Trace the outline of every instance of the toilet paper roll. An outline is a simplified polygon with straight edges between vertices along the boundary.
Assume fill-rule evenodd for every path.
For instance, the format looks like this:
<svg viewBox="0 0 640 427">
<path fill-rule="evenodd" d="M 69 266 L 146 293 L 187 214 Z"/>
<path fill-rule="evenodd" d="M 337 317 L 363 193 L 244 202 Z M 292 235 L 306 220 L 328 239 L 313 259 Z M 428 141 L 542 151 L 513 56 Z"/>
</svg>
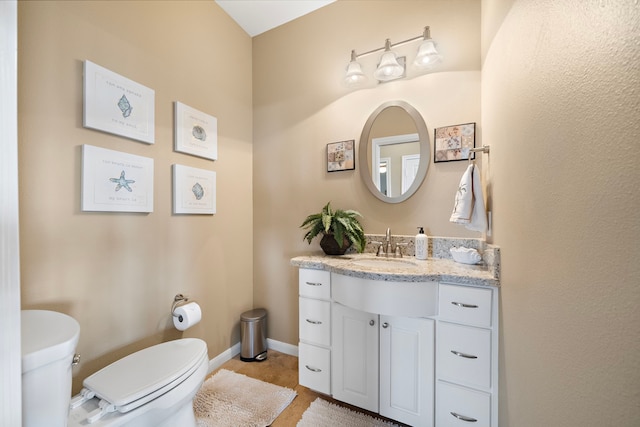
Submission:
<svg viewBox="0 0 640 427">
<path fill-rule="evenodd" d="M 201 309 L 199 305 L 195 302 L 191 302 L 184 305 L 178 307 L 174 310 L 173 317 L 173 321 L 174 325 L 178 330 L 183 331 L 196 324 L 201 320 Z"/>
</svg>

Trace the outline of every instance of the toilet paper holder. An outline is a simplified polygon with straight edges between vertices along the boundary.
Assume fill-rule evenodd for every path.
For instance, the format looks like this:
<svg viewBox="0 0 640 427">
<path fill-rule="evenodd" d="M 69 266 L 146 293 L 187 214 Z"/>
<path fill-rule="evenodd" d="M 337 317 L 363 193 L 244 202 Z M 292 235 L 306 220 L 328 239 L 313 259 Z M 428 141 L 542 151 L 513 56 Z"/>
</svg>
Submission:
<svg viewBox="0 0 640 427">
<path fill-rule="evenodd" d="M 190 299 L 182 294 L 177 294 L 174 298 L 174 300 L 172 304 L 171 313 L 173 317 L 179 317 L 175 312 L 176 308 L 180 306 L 185 305 L 189 300 Z"/>
</svg>

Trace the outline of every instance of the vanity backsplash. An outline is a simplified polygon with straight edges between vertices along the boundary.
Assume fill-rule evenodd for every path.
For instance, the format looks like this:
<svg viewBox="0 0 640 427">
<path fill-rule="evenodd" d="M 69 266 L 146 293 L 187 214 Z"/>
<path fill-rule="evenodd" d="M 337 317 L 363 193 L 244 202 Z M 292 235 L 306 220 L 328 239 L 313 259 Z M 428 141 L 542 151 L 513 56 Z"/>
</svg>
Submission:
<svg viewBox="0 0 640 427">
<path fill-rule="evenodd" d="M 454 247 L 463 247 L 476 249 L 482 256 L 482 265 L 485 265 L 495 279 L 500 279 L 500 249 L 498 246 L 487 244 L 484 240 L 476 238 L 461 238 L 428 236 L 428 258 L 452 259 L 450 249 Z M 415 253 L 415 236 L 399 235 L 392 235 L 391 240 L 392 247 L 395 247 L 396 243 L 401 243 L 403 256 L 408 257 L 414 257 Z M 383 234 L 365 234 L 366 240 L 365 253 L 371 253 L 375 254 L 378 248 L 379 244 L 373 242 L 385 242 L 386 236 Z M 347 253 L 356 253 L 352 245 L 347 251 Z"/>
</svg>

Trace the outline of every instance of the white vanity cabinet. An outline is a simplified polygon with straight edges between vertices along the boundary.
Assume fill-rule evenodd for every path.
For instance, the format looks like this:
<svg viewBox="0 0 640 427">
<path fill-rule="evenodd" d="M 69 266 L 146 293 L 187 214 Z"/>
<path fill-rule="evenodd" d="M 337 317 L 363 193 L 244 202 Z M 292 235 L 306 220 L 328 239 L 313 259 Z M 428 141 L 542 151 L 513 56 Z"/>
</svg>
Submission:
<svg viewBox="0 0 640 427">
<path fill-rule="evenodd" d="M 347 403 L 415 427 L 440 427 L 455 426 L 498 427 L 498 287 L 428 282 L 399 282 L 350 276 L 311 268 L 299 268 L 299 384 Z M 406 303 L 407 295 L 411 295 L 411 304 Z M 414 314 L 405 316 L 405 308 Z"/>
<path fill-rule="evenodd" d="M 474 287 L 449 284 L 440 284 L 439 309 L 436 332 L 436 426 L 459 426 L 498 427 L 497 403 L 498 359 L 498 289 Z"/>
<path fill-rule="evenodd" d="M 299 383 L 302 385 L 325 394 L 331 394 L 330 382 L 331 378 L 331 312 L 330 273 L 324 270 L 300 269 L 299 275 Z"/>
<path fill-rule="evenodd" d="M 433 426 L 434 404 L 433 386 L 434 382 L 434 321 L 430 319 L 380 315 L 361 311 L 333 302 L 332 308 L 332 394 L 334 398 L 407 424 L 415 426 Z"/>
</svg>

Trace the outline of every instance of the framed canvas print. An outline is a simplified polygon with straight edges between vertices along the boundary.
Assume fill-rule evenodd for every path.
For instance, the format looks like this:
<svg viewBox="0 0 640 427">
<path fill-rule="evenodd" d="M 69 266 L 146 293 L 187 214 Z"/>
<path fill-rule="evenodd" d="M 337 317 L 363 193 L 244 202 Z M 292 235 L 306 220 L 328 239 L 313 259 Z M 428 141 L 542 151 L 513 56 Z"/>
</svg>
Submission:
<svg viewBox="0 0 640 427">
<path fill-rule="evenodd" d="M 475 157 L 475 153 L 469 150 L 475 147 L 475 123 L 462 124 L 443 127 L 435 129 L 434 146 L 434 162 L 443 162 L 463 160 L 468 160 L 470 156 Z"/>
<path fill-rule="evenodd" d="M 350 140 L 346 141 L 341 141 L 327 144 L 327 171 L 331 172 L 349 170 L 354 170 L 355 168 L 354 154 L 355 140 Z"/>
<path fill-rule="evenodd" d="M 154 164 L 153 159 L 84 144 L 82 148 L 82 182 L 81 207 L 82 211 L 129 212 L 153 212 L 153 184 Z"/>
<path fill-rule="evenodd" d="M 176 214 L 215 214 L 216 210 L 216 173 L 212 171 L 189 167 L 183 165 L 173 164 L 173 212 Z"/>
<path fill-rule="evenodd" d="M 113 72 L 90 61 L 84 60 L 83 123 L 84 127 L 98 130 L 151 144 L 154 144 L 155 94 L 153 90 Z"/>
<path fill-rule="evenodd" d="M 199 111 L 184 104 L 179 102 L 175 102 L 175 143 L 174 147 L 175 151 L 189 154 L 213 160 L 217 160 L 217 118 Z"/>
</svg>

